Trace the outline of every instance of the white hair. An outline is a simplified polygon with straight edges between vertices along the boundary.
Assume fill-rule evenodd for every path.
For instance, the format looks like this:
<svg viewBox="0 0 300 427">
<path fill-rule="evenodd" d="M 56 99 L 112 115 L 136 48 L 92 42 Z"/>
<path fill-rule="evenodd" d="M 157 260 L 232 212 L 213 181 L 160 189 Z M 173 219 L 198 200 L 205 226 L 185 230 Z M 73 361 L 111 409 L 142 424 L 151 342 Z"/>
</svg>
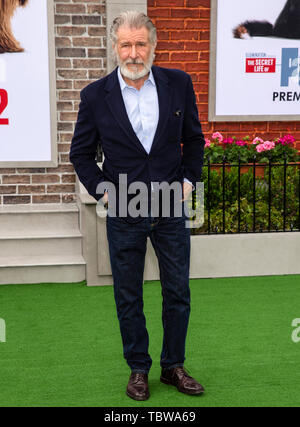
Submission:
<svg viewBox="0 0 300 427">
<path fill-rule="evenodd" d="M 121 26 L 126 26 L 132 29 L 132 28 L 139 29 L 143 27 L 147 28 L 149 32 L 149 40 L 152 45 L 156 45 L 157 39 L 157 32 L 155 27 L 153 23 L 149 17 L 143 13 L 136 11 L 127 11 L 122 13 L 114 19 L 113 23 L 110 30 L 110 37 L 113 44 L 116 44 L 118 37 L 117 35 L 118 31 Z"/>
</svg>

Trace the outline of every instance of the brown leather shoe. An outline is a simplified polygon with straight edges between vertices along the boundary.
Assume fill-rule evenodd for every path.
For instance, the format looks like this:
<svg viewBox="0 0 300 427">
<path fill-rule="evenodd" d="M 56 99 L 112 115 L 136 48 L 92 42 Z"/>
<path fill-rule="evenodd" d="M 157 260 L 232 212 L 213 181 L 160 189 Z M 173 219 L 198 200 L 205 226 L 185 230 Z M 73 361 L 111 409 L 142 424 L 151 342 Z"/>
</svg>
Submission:
<svg viewBox="0 0 300 427">
<path fill-rule="evenodd" d="M 148 375 L 144 373 L 140 373 L 134 372 L 130 376 L 127 388 L 126 393 L 132 399 L 140 401 L 147 400 L 150 396 L 148 384 Z"/>
<path fill-rule="evenodd" d="M 172 369 L 162 369 L 162 371 L 160 379 L 162 383 L 173 385 L 181 392 L 186 394 L 193 395 L 198 395 L 204 393 L 204 389 L 202 385 L 197 382 L 197 381 L 187 374 L 183 367 L 176 367 Z"/>
</svg>

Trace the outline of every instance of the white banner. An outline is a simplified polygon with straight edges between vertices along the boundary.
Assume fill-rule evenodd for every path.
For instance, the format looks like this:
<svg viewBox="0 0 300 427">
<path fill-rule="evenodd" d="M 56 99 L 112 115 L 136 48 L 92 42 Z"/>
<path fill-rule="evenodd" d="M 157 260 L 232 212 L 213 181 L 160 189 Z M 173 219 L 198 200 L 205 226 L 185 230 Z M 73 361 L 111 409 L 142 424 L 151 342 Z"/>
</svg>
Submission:
<svg viewBox="0 0 300 427">
<path fill-rule="evenodd" d="M 2 22 L 0 28 L 0 61 L 0 162 L 2 166 L 7 162 L 50 162 L 54 159 L 51 142 L 50 76 L 49 68 L 48 11 L 49 2 L 45 0 L 28 0 L 23 7 L 19 5 L 14 7 L 13 17 L 9 16 L 9 3 L 14 4 L 19 2 L 7 0 L 7 9 L 1 11 L 0 15 Z M 12 30 L 8 41 L 4 39 L 2 25 L 11 25 Z"/>
<path fill-rule="evenodd" d="M 212 59 L 215 67 L 211 74 L 211 92 L 210 119 L 218 120 L 241 120 L 265 118 L 272 120 L 292 120 L 299 119 L 300 109 L 300 0 L 215 0 L 215 15 L 213 19 L 215 26 L 212 31 L 216 30 L 215 49 Z"/>
</svg>

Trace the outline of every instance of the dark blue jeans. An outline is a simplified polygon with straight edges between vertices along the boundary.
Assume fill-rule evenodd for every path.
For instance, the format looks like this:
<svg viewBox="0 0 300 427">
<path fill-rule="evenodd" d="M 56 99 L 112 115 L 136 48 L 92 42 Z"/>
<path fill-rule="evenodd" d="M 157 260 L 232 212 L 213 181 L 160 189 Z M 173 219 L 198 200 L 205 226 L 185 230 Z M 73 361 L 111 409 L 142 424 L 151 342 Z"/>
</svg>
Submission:
<svg viewBox="0 0 300 427">
<path fill-rule="evenodd" d="M 159 263 L 163 299 L 162 318 L 164 331 L 163 346 L 161 356 L 161 368 L 167 368 L 183 365 L 185 358 L 185 344 L 190 312 L 189 268 L 190 264 L 190 229 L 185 227 L 186 216 L 180 217 L 143 218 L 139 223 L 129 223 L 123 218 L 107 216 L 107 234 L 109 245 L 111 265 L 114 283 L 114 292 L 124 351 L 124 356 L 132 371 L 149 373 L 152 362 L 148 349 L 149 340 L 143 308 L 143 280 L 147 239 L 149 235 Z"/>
</svg>

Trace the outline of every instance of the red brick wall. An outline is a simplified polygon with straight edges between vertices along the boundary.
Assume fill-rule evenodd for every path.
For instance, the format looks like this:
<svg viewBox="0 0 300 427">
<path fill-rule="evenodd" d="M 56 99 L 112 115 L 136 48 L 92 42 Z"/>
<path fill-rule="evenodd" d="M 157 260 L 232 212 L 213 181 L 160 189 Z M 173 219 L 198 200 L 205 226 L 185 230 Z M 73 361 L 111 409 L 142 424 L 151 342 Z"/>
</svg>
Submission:
<svg viewBox="0 0 300 427">
<path fill-rule="evenodd" d="M 77 116 L 80 90 L 90 82 L 106 75 L 106 19 L 105 0 L 55 0 L 55 19 L 58 123 L 57 135 L 58 151 L 58 168 L 0 168 L 0 204 L 71 203 L 75 201 L 75 175 L 73 167 L 69 162 L 69 150 Z M 300 149 L 300 124 L 296 122 L 246 123 L 208 123 L 209 48 L 210 28 L 210 0 L 148 0 L 148 12 L 157 26 L 159 39 L 156 63 L 161 66 L 183 69 L 192 76 L 197 97 L 200 118 L 206 135 L 214 131 L 220 131 L 229 136 L 261 135 L 266 138 L 277 137 L 289 132 L 296 137 Z"/>
<path fill-rule="evenodd" d="M 55 29 L 57 89 L 57 112 L 58 126 L 57 133 L 58 155 L 58 168 L 0 168 L 0 205 L 50 203 L 75 203 L 75 175 L 73 167 L 69 161 L 69 150 L 77 115 L 80 96 L 80 90 L 90 82 L 106 75 L 106 15 L 105 0 L 55 0 Z"/>
<path fill-rule="evenodd" d="M 220 131 L 226 136 L 261 136 L 267 139 L 272 139 L 290 132 L 295 136 L 299 150 L 300 148 L 300 123 L 296 122 L 224 122 L 212 123 L 208 121 L 209 54 L 210 26 L 210 0 L 148 0 L 148 14 L 153 19 L 158 31 L 158 46 L 156 60 L 156 64 L 163 67 L 178 68 L 188 72 L 192 78 L 197 98 L 199 113 L 205 135 L 208 135 L 215 131 Z"/>
</svg>

